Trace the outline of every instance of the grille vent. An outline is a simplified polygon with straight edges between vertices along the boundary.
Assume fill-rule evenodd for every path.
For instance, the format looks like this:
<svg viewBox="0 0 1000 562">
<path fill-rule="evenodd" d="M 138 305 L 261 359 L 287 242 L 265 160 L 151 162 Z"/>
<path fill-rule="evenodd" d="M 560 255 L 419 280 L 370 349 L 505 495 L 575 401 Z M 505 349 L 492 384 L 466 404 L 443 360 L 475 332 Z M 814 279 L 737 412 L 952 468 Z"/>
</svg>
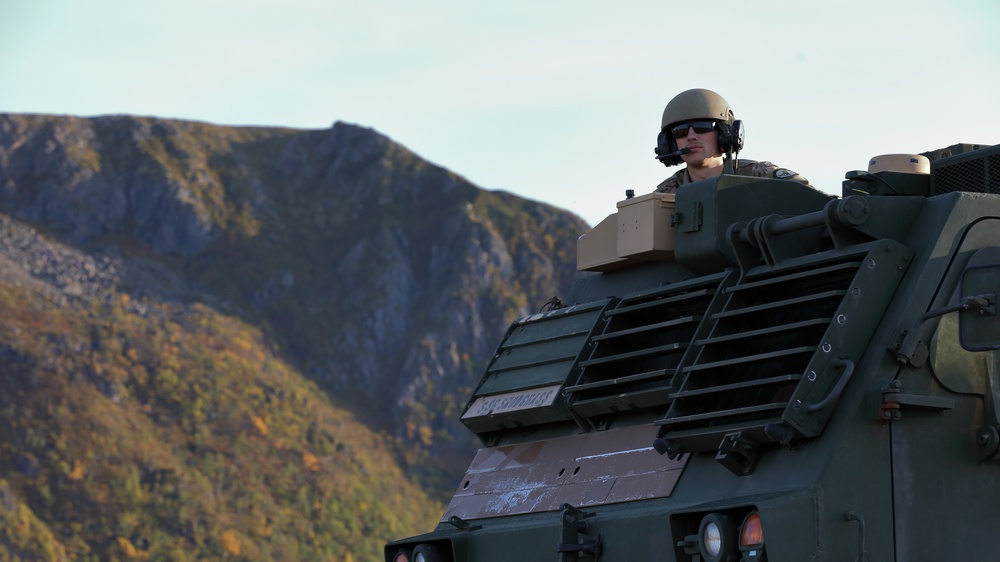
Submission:
<svg viewBox="0 0 1000 562">
<path fill-rule="evenodd" d="M 616 307 L 605 312 L 607 323 L 602 334 L 592 337 L 593 349 L 590 358 L 580 363 L 581 371 L 577 383 L 565 389 L 571 410 L 585 418 L 643 409 L 667 404 L 674 390 L 673 383 L 679 367 L 706 315 L 721 306 L 720 289 L 733 283 L 737 274 L 733 272 L 726 272 L 631 295 L 622 299 Z"/>
<path fill-rule="evenodd" d="M 710 315 L 706 335 L 695 339 L 691 353 L 692 361 L 681 367 L 680 380 L 665 417 L 655 423 L 662 426 L 659 434 L 680 451 L 705 451 L 717 449 L 725 436 L 740 432 L 742 437 L 756 443 L 774 442 L 775 438 L 766 431 L 769 424 L 781 424 L 804 436 L 819 435 L 830 413 L 828 407 L 818 408 L 816 404 L 833 404 L 836 399 L 824 400 L 841 379 L 834 360 L 855 360 L 865 347 L 905 268 L 908 251 L 889 241 L 879 241 L 861 251 L 819 258 L 809 268 L 761 268 L 757 274 L 752 271 L 741 282 L 723 291 L 727 298 L 723 309 Z"/>
<path fill-rule="evenodd" d="M 932 162 L 932 193 L 936 195 L 960 191 L 1000 194 L 1000 145 L 950 157 Z"/>
</svg>

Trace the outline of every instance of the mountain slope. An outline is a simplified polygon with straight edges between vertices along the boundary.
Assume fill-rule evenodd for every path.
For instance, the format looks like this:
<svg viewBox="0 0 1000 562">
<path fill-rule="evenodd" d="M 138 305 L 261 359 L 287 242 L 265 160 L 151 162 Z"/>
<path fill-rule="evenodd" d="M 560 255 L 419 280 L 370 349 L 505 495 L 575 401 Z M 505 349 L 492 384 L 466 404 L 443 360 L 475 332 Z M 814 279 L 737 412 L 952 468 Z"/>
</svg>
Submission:
<svg viewBox="0 0 1000 562">
<path fill-rule="evenodd" d="M 501 192 L 484 191 L 373 131 L 340 123 L 323 131 L 238 127 L 123 116 L 92 118 L 0 114 L 0 212 L 0 267 L 0 286 L 7 303 L 0 311 L 0 366 L 18 394 L 4 403 L 0 464 L 12 475 L 3 496 L 24 504 L 62 548 L 79 555 L 88 549 L 107 555 L 135 550 L 135 556 L 196 545 L 208 557 L 239 543 L 242 557 L 265 559 L 284 547 L 309 548 L 311 554 L 371 558 L 385 539 L 428 529 L 436 520 L 441 500 L 453 490 L 476 443 L 456 417 L 509 322 L 567 291 L 574 273 L 575 239 L 588 228 L 580 219 L 563 211 Z M 80 528 L 59 518 L 81 506 L 101 511 L 138 503 L 134 525 L 107 514 Z M 137 480 L 145 495 L 116 496 Z M 152 491 L 163 477 L 168 480 L 167 500 Z M 309 514 L 308 522 L 293 520 L 284 510 Z M 79 490 L 102 481 L 109 491 Z M 94 450 L 129 451 L 102 458 Z M 259 468 L 263 475 L 250 478 L 246 467 Z"/>
<path fill-rule="evenodd" d="M 246 559 L 341 559 L 349 553 L 376 553 L 388 534 L 426 529 L 440 511 L 421 491 L 408 483 L 394 461 L 388 437 L 371 431 L 269 352 L 258 330 L 199 305 L 162 305 L 134 302 L 126 295 L 91 300 L 88 306 L 60 307 L 34 292 L 0 283 L 0 348 L 6 384 L 0 403 L 6 498 L 19 497 L 45 525 L 38 527 L 38 542 L 53 552 L 66 551 L 71 557 L 185 559 L 242 554 Z M 8 517 L 23 517 L 16 508 L 0 507 Z"/>
</svg>

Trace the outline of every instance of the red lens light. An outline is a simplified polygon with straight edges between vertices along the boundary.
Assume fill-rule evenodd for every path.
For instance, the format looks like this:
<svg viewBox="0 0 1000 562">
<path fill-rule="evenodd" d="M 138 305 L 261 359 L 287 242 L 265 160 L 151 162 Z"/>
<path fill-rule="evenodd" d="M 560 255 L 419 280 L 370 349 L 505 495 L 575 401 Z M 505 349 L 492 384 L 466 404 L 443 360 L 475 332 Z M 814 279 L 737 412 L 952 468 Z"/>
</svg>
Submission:
<svg viewBox="0 0 1000 562">
<path fill-rule="evenodd" d="M 760 548 L 764 546 L 764 541 L 762 525 L 760 517 L 756 511 L 747 516 L 741 527 L 740 536 L 740 549 L 756 548 Z"/>
</svg>

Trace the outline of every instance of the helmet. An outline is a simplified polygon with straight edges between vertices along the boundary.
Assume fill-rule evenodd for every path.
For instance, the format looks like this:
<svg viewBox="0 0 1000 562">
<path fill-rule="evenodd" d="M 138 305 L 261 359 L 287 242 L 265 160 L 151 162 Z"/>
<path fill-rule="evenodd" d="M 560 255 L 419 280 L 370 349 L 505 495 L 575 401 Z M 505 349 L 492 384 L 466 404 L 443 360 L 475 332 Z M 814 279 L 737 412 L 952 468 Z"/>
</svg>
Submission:
<svg viewBox="0 0 1000 562">
<path fill-rule="evenodd" d="M 656 158 L 667 166 L 677 165 L 683 162 L 677 150 L 677 144 L 668 130 L 679 123 L 696 120 L 710 120 L 719 121 L 719 147 L 723 152 L 740 151 L 743 145 L 743 129 L 742 122 L 735 119 L 734 114 L 729 105 L 719 94 L 707 89 L 691 89 L 676 95 L 667 105 L 662 115 L 661 128 L 657 141 Z"/>
<path fill-rule="evenodd" d="M 734 121 L 734 115 L 728 103 L 718 94 L 708 89 L 691 89 L 676 95 L 667 105 L 662 115 L 661 130 L 682 122 L 699 119 L 714 120 L 730 123 Z"/>
</svg>

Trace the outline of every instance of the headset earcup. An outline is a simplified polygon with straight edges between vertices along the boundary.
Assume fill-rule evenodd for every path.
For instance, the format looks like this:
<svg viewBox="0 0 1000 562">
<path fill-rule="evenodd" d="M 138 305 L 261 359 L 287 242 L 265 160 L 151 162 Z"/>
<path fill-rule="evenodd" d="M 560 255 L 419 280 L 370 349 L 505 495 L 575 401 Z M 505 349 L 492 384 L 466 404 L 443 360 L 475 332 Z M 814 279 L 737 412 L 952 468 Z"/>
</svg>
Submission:
<svg viewBox="0 0 1000 562">
<path fill-rule="evenodd" d="M 739 152 L 743 149 L 745 130 L 742 120 L 734 120 L 731 126 L 731 131 L 733 138 L 733 149 L 735 152 Z"/>
<path fill-rule="evenodd" d="M 735 120 L 731 123 L 720 123 L 719 128 L 718 143 L 720 151 L 724 153 L 737 152 L 743 149 L 744 129 L 743 124 L 741 120 Z"/>
<path fill-rule="evenodd" d="M 659 160 L 666 166 L 678 165 L 683 161 L 679 155 L 664 157 L 662 155 L 673 153 L 677 150 L 675 141 L 672 136 L 665 131 L 661 131 L 657 138 L 657 146 L 655 150 Z"/>
</svg>

